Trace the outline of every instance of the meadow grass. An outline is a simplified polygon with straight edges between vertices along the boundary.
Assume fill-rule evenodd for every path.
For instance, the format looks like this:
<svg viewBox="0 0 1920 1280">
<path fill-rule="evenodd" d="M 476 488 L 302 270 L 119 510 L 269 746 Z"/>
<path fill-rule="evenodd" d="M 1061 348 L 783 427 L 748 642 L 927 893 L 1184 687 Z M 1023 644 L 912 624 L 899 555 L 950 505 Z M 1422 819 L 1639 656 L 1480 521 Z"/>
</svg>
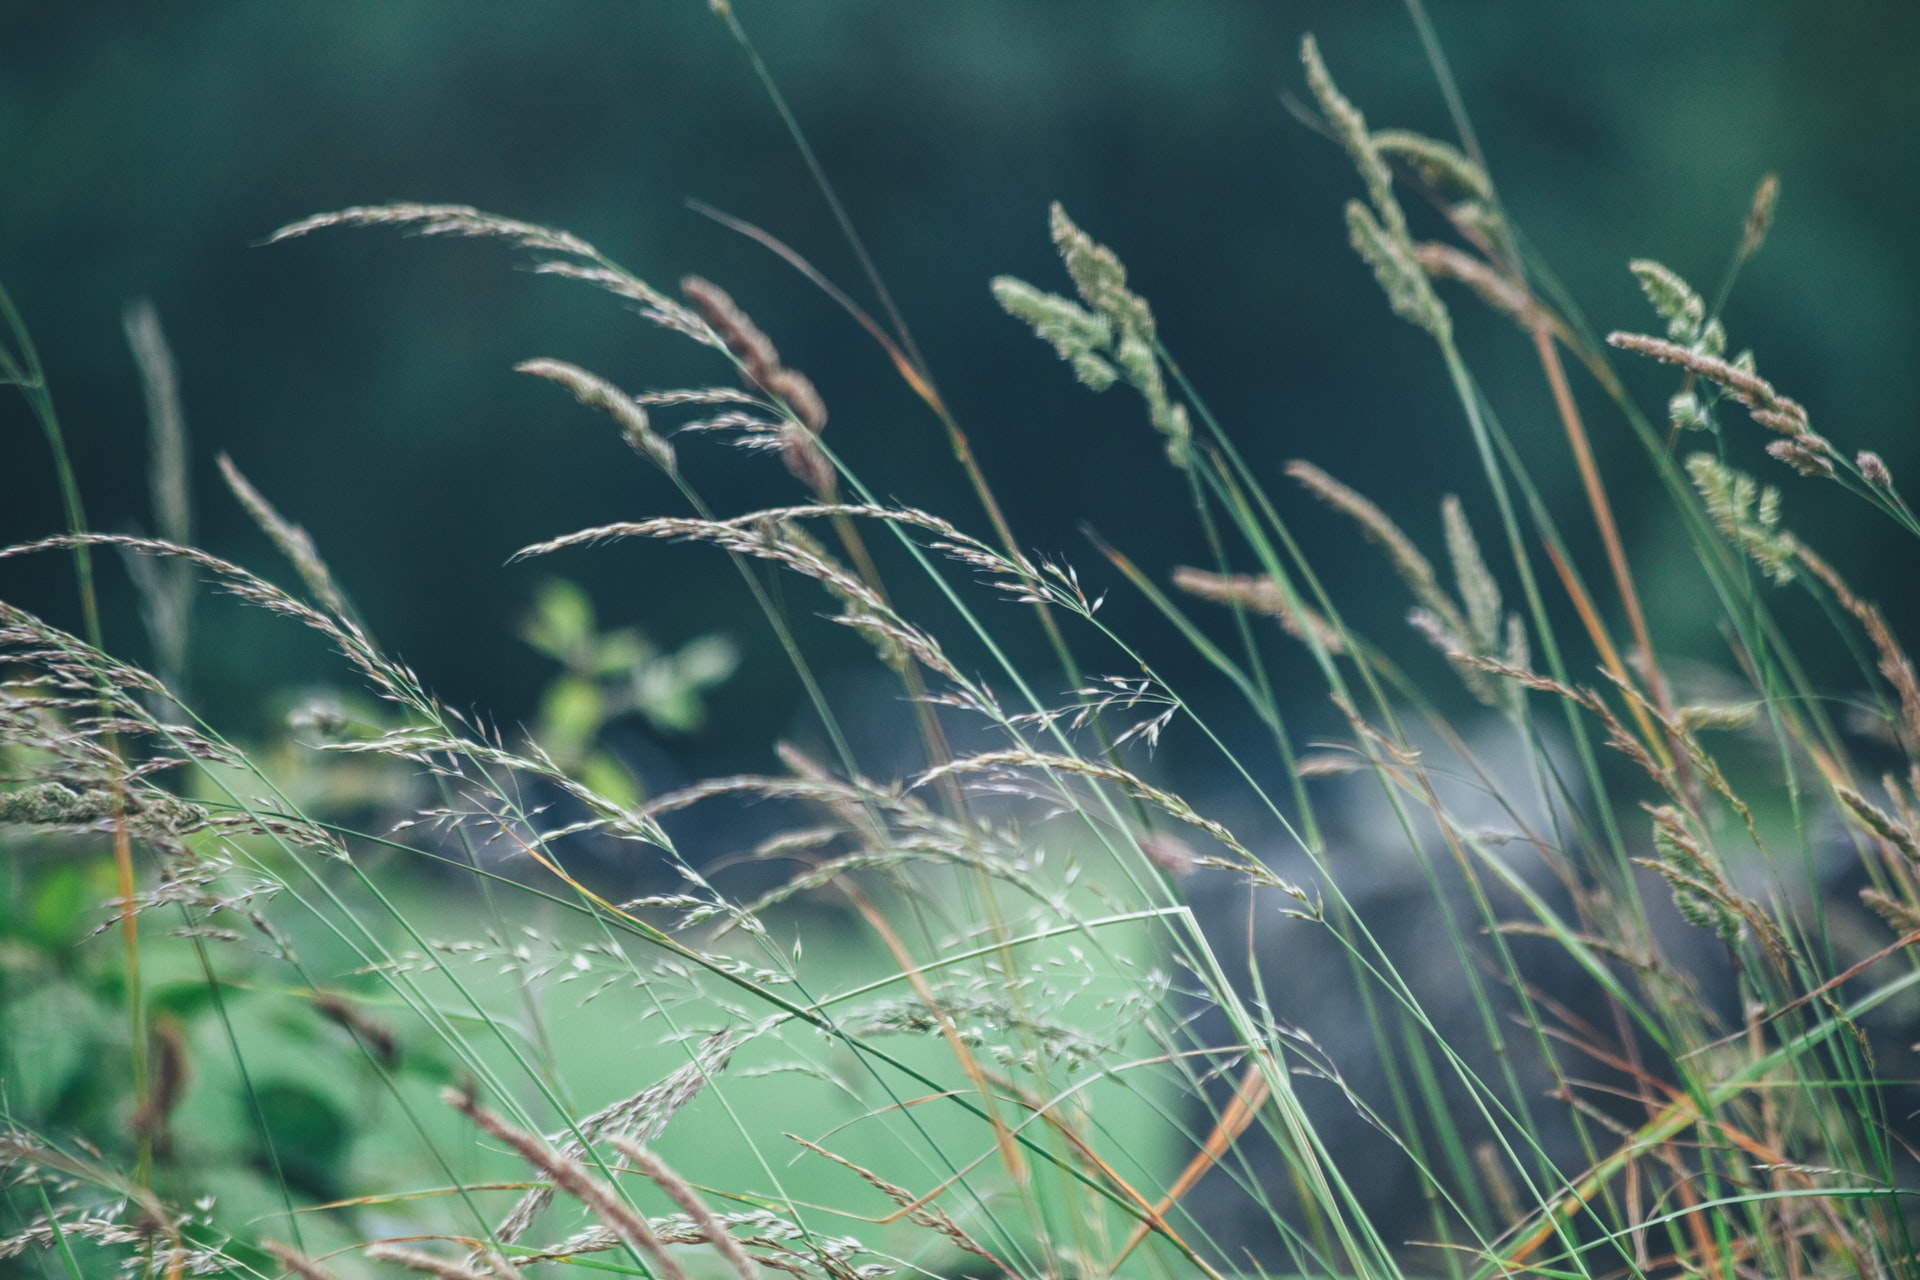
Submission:
<svg viewBox="0 0 1920 1280">
<path fill-rule="evenodd" d="M 1096 393 L 1125 385 L 1167 454 L 1141 501 L 1191 507 L 1214 563 L 1146 566 L 1098 543 L 1099 572 L 1029 553 L 836 201 L 881 312 L 873 317 L 770 234 L 735 222 L 843 305 L 927 408 L 979 502 L 947 515 L 885 502 L 833 452 L 828 403 L 724 288 L 697 275 L 657 288 L 575 235 L 454 205 L 396 204 L 312 216 L 273 240 L 365 226 L 498 241 L 542 272 L 610 293 L 699 350 L 691 387 L 637 394 L 557 357 L 519 366 L 605 418 L 681 498 L 679 511 L 560 534 L 519 554 L 555 558 L 619 540 L 685 543 L 753 595 L 821 725 L 821 749 L 778 744 L 779 771 L 653 792 L 598 741 L 613 716 L 690 717 L 732 660 L 712 644 L 667 654 L 598 627 L 578 593 L 550 592 L 527 634 L 566 667 L 530 736 L 451 709 L 377 640 L 307 534 L 223 457 L 226 484 L 284 556 L 297 590 L 192 546 L 184 434 L 158 318 L 129 313 L 154 429 L 156 538 L 90 530 L 29 331 L 5 295 L 0 374 L 24 396 L 53 447 L 70 529 L 0 555 L 69 554 L 85 607 L 79 636 L 1 603 L 0 820 L 9 855 L 4 1257 L 51 1274 L 355 1275 L 377 1265 L 450 1278 L 583 1268 L 658 1277 L 1110 1274 L 1882 1276 L 1916 1271 L 1887 1012 L 1911 1007 L 1920 924 L 1920 680 L 1879 611 L 1783 519 L 1781 490 L 1735 469 L 1754 436 L 1805 481 L 1842 484 L 1910 534 L 1920 529 L 1878 456 L 1841 454 L 1729 338 L 1721 312 L 1741 266 L 1763 247 L 1778 187 L 1763 180 L 1712 300 L 1655 261 L 1634 262 L 1656 333 L 1594 334 L 1508 219 L 1463 112 L 1458 145 L 1367 124 L 1307 40 L 1301 52 L 1314 118 L 1361 178 L 1345 224 L 1393 310 L 1432 340 L 1485 490 L 1437 496 L 1445 568 L 1361 489 L 1301 459 L 1278 486 L 1246 465 L 1112 251 L 1054 206 L 1061 290 L 1001 277 L 992 294 Z M 364 692 L 302 707 L 288 743 L 243 749 L 178 699 L 199 582 L 322 636 Z M 1647 616 L 1573 387 L 1582 378 L 1634 433 L 1682 524 L 1735 674 L 1710 693 L 1660 656 L 1668 618 Z M 1453 338 L 1456 305 L 1502 313 L 1536 356 L 1588 509 L 1551 512 Z M 822 609 L 861 636 L 904 700 L 919 764 L 862 758 L 793 621 Z M 1205 699 L 1105 625 L 1094 578 L 1142 593 L 1244 702 L 1268 740 L 1249 745 L 1198 712 Z M 1866 714 L 1838 724 L 1782 635 L 1795 592 L 1810 594 L 1860 661 Z M 718 513 L 678 463 L 716 440 L 779 458 L 796 488 L 789 506 Z M 1211 743 L 1240 794 L 1233 827 L 1155 780 L 1150 748 L 1171 724 Z M 124 552 L 146 604 L 155 671 L 115 659 L 100 644 L 93 553 Z M 1327 503 L 1383 554 L 1378 576 L 1354 583 L 1317 574 L 1286 520 L 1302 500 Z M 1296 743 L 1273 674 L 1279 638 L 1309 655 L 1350 732 L 1337 744 Z M 1422 686 L 1415 646 L 1350 628 L 1342 601 L 1404 590 L 1412 634 L 1445 655 L 1448 686 Z M 1391 866 L 1355 855 L 1325 803 L 1337 778 L 1403 846 Z M 1648 416 L 1615 374 L 1615 350 L 1675 367 L 1670 403 Z M 1063 702 L 1005 656 L 1016 628 L 1038 628 L 1074 692 Z M 1562 524 L 1592 519 L 1605 559 L 1591 580 L 1569 551 Z M 941 621 L 902 614 L 888 576 L 934 589 Z M 69 946 L 99 898 L 117 948 Z M 689 817 L 712 813 L 721 847 L 684 848 Z"/>
</svg>

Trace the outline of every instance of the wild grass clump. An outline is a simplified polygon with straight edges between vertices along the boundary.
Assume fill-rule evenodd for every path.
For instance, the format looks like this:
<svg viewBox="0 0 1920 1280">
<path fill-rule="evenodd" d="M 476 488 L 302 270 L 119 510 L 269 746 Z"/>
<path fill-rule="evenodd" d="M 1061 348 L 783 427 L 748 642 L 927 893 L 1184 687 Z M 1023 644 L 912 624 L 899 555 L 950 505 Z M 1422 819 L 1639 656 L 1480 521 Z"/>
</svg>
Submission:
<svg viewBox="0 0 1920 1280">
<path fill-rule="evenodd" d="M 72 1274 L 348 1276 L 384 1267 L 461 1280 L 594 1269 L 657 1277 L 1195 1274 L 1913 1276 L 1911 1126 L 1895 1091 L 1920 929 L 1920 679 L 1886 621 L 1789 521 L 1793 485 L 1841 483 L 1909 534 L 1920 529 L 1878 454 L 1846 455 L 1732 343 L 1724 302 L 1772 222 L 1778 185 L 1763 180 L 1714 300 L 1658 262 L 1634 262 L 1657 333 L 1590 334 L 1515 233 L 1463 117 L 1459 145 L 1368 124 L 1308 39 L 1301 54 L 1319 120 L 1360 176 L 1345 225 L 1393 309 L 1433 342 L 1481 477 L 1430 512 L 1392 513 L 1305 458 L 1270 489 L 1184 374 L 1119 257 L 1055 205 L 1049 226 L 1074 296 L 1003 276 L 991 293 L 1095 391 L 1129 385 L 1167 453 L 1142 502 L 1183 495 L 1215 555 L 1207 566 L 1141 565 L 1106 545 L 1083 567 L 1026 551 L 878 279 L 884 324 L 828 284 L 928 408 L 981 504 L 947 516 L 883 500 L 833 452 L 822 395 L 723 287 L 694 274 L 665 291 L 572 234 L 449 204 L 351 208 L 290 224 L 273 241 L 357 226 L 499 240 L 546 273 L 606 291 L 694 346 L 689 388 L 635 392 L 558 356 L 519 365 L 603 418 L 672 489 L 677 509 L 555 535 L 518 553 L 548 560 L 619 542 L 676 544 L 744 584 L 792 666 L 824 745 L 774 744 L 777 769 L 657 790 L 600 740 L 615 716 L 688 726 L 734 659 L 718 639 L 666 655 L 633 632 L 602 633 L 577 589 L 549 588 L 524 633 L 564 668 L 530 734 L 451 709 L 383 646 L 309 536 L 222 456 L 225 483 L 286 560 L 297 589 L 192 546 L 184 428 L 158 318 L 136 309 L 127 324 L 155 423 L 155 537 L 95 532 L 86 524 L 40 364 L 10 301 L 0 363 L 53 444 L 71 528 L 0 556 L 70 555 L 86 606 L 81 635 L 0 603 L 0 819 L 10 864 L 2 1257 Z M 309 700 L 282 742 L 242 746 L 194 714 L 184 680 L 203 585 L 322 637 L 360 690 Z M 1681 523 L 1728 656 L 1716 683 L 1669 663 L 1659 642 L 1686 621 L 1647 615 L 1573 386 L 1579 376 L 1637 436 Z M 1549 510 L 1453 337 L 1457 283 L 1518 326 L 1551 393 L 1588 511 Z M 861 636 L 910 709 L 912 749 L 864 760 L 792 620 L 820 610 Z M 1249 707 L 1271 743 L 1237 742 L 1195 710 L 1210 701 L 1105 623 L 1096 578 L 1149 600 Z M 1783 635 L 1805 592 L 1857 655 L 1874 744 L 1835 719 Z M 717 512 L 678 463 L 715 439 L 780 458 L 798 490 L 786 505 Z M 136 568 L 157 670 L 110 656 L 93 606 L 93 552 L 110 546 Z M 1173 726 L 1211 744 L 1238 791 L 1232 825 L 1155 777 L 1151 747 Z M 1378 576 L 1330 582 L 1302 552 L 1287 522 L 1304 501 L 1326 503 L 1383 555 Z M 1347 733 L 1306 750 L 1289 732 L 1274 670 L 1277 643 L 1308 654 Z M 1344 608 L 1382 589 L 1403 592 L 1416 643 L 1356 631 Z M 1615 368 L 1613 350 L 1668 365 L 1678 380 L 1660 414 L 1644 415 Z M 1004 637 L 1037 626 L 1072 691 L 1057 699 L 1005 657 Z M 953 606 L 940 625 L 903 612 L 882 560 Z M 1557 520 L 1594 520 L 1605 564 L 1591 583 Z M 744 228 L 823 285 L 814 269 L 762 230 Z"/>
</svg>

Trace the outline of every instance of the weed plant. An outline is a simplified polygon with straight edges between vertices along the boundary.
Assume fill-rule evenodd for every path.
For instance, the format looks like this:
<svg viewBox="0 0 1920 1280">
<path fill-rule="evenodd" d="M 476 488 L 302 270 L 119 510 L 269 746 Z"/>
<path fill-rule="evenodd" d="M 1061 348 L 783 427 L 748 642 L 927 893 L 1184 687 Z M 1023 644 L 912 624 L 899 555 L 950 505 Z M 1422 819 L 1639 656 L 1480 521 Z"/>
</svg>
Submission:
<svg viewBox="0 0 1920 1280">
<path fill-rule="evenodd" d="M 1140 501 L 1191 506 L 1214 563 L 1152 566 L 1098 544 L 1097 571 L 1027 551 L 876 273 L 872 316 L 769 233 L 732 221 L 844 307 L 923 403 L 979 501 L 945 516 L 889 502 L 834 454 L 827 403 L 722 286 L 693 275 L 662 289 L 572 234 L 455 205 L 346 208 L 282 228 L 274 241 L 362 226 L 495 241 L 539 272 L 612 294 L 688 343 L 686 389 L 635 393 L 558 357 L 519 366 L 605 420 L 675 495 L 668 512 L 560 534 L 519 554 L 559 560 L 614 542 L 678 543 L 752 592 L 813 705 L 824 748 L 778 744 L 779 770 L 655 792 L 603 745 L 614 715 L 688 724 L 734 659 L 717 639 L 670 654 L 599 626 L 578 591 L 553 587 L 526 632 L 565 668 L 530 734 L 449 708 L 371 632 L 305 532 L 223 458 L 225 481 L 285 558 L 285 583 L 192 546 L 184 434 L 158 318 L 129 314 L 154 429 L 155 537 L 90 529 L 29 330 L 5 295 L 0 370 L 45 429 L 71 528 L 0 556 L 68 555 L 85 609 L 79 635 L 0 603 L 0 823 L 8 858 L 1 1259 L 38 1274 L 511 1276 L 531 1274 L 1058 1277 L 1197 1274 L 1883 1277 L 1918 1274 L 1907 1202 L 1912 1175 L 1886 1014 L 1912 1008 L 1920 924 L 1920 678 L 1883 619 L 1783 514 L 1793 484 L 1839 483 L 1908 535 L 1920 526 L 1875 454 L 1846 455 L 1730 341 L 1723 304 L 1770 225 L 1777 186 L 1762 181 L 1724 277 L 1708 295 L 1654 261 L 1635 262 L 1651 332 L 1595 333 L 1509 221 L 1463 112 L 1455 144 L 1368 124 L 1306 41 L 1307 123 L 1346 151 L 1361 181 L 1344 220 L 1393 311 L 1431 339 L 1485 487 L 1439 500 L 1445 564 L 1355 486 L 1301 459 L 1280 483 L 1247 467 L 1112 251 L 1054 206 L 1059 281 L 994 280 L 992 295 L 1096 393 L 1125 385 L 1166 450 Z M 202 584 L 321 636 L 361 690 L 304 704 L 285 743 L 243 750 L 178 697 Z M 1596 387 L 1638 439 L 1681 522 L 1739 689 L 1704 696 L 1660 655 L 1668 618 L 1646 616 L 1572 385 Z M 1453 338 L 1460 307 L 1492 307 L 1538 357 L 1588 509 L 1550 511 Z M 909 706 L 923 768 L 857 756 L 792 621 L 823 609 L 864 639 Z M 1095 577 L 1149 600 L 1265 726 L 1267 742 L 1236 742 L 1195 710 L 1206 703 L 1104 624 Z M 1322 803 L 1341 775 L 1400 836 L 1424 911 L 1376 912 L 1375 868 L 1339 845 Z M 793 478 L 791 504 L 737 514 L 714 511 L 677 459 L 721 442 L 777 458 Z M 1243 795 L 1234 829 L 1153 780 L 1151 746 L 1173 722 L 1210 742 Z M 1861 667 L 1862 715 L 1840 724 L 1782 635 L 1808 596 Z M 1383 553 L 1378 578 L 1329 582 L 1300 550 L 1287 513 L 1317 499 Z M 1288 733 L 1272 670 L 1278 644 L 1308 653 L 1350 732 L 1310 749 Z M 123 555 L 148 607 L 151 671 L 102 648 L 93 575 L 107 550 Z M 1404 638 L 1355 632 L 1342 606 L 1398 581 L 1414 636 L 1441 651 L 1456 687 L 1430 687 Z M 1017 628 L 1038 628 L 1075 691 L 1064 702 L 1002 655 Z M 1672 399 L 1647 414 L 1620 381 L 1621 360 L 1670 365 Z M 1245 920 L 1207 923 L 1195 911 L 1217 884 L 1251 887 Z M 722 849 L 681 847 L 684 816 L 713 810 L 707 830 L 755 832 Z M 939 617 L 908 617 L 893 604 L 903 576 L 938 591 Z M 1576 565 L 1565 528 L 1596 523 L 1605 563 Z M 1338 1041 L 1300 1012 L 1332 991 L 1343 1008 Z M 638 869 L 665 866 L 676 882 L 633 898 Z M 1290 971 L 1258 955 L 1320 955 Z"/>
</svg>

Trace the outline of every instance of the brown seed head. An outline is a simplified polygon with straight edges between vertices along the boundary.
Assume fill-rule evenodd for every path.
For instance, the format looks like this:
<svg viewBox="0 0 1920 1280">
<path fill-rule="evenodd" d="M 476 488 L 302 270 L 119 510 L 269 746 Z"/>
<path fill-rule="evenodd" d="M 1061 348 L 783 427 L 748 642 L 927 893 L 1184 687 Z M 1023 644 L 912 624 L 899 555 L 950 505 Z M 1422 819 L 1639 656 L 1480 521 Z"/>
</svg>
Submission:
<svg viewBox="0 0 1920 1280">
<path fill-rule="evenodd" d="M 812 436 L 803 426 L 788 422 L 780 431 L 780 456 L 790 473 L 805 486 L 823 503 L 833 503 L 837 496 L 837 477 L 833 467 Z"/>
<path fill-rule="evenodd" d="M 804 374 L 786 367 L 776 367 L 759 378 L 762 388 L 783 402 L 809 431 L 816 435 L 822 432 L 827 420 L 827 411 L 822 399 L 812 383 Z"/>
<path fill-rule="evenodd" d="M 1143 853 L 1154 866 L 1169 875 L 1177 877 L 1191 873 L 1197 863 L 1197 856 L 1191 846 L 1176 837 L 1161 833 L 1150 833 L 1140 838 L 1139 845 Z"/>
<path fill-rule="evenodd" d="M 766 336 L 723 289 L 702 277 L 690 275 L 683 278 L 680 285 L 682 295 L 714 330 L 728 350 L 755 381 L 764 383 L 765 376 L 780 367 L 777 350 Z"/>
<path fill-rule="evenodd" d="M 1856 464 L 1864 480 L 1872 487 L 1883 490 L 1891 490 L 1892 482 L 1890 474 L 1883 460 L 1877 453 L 1870 451 L 1861 451 L 1856 458 Z"/>
</svg>

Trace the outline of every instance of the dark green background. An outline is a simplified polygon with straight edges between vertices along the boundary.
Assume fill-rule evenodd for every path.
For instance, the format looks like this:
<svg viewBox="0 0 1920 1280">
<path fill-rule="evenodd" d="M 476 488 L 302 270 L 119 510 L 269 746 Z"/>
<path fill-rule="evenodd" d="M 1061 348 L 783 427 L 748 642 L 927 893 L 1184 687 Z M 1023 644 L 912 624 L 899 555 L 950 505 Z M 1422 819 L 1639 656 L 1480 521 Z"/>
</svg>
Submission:
<svg viewBox="0 0 1920 1280">
<path fill-rule="evenodd" d="M 750 656 L 692 763 L 756 761 L 797 716 L 799 693 L 725 562 L 699 550 L 630 546 L 502 568 L 517 546 L 586 523 L 681 511 L 663 482 L 627 456 L 607 424 L 509 368 L 536 354 L 572 359 L 639 390 L 720 379 L 721 365 L 585 289 L 520 273 L 502 247 L 345 231 L 270 249 L 255 244 L 277 225 L 322 209 L 400 199 L 462 202 L 575 230 L 659 285 L 696 269 L 730 288 L 830 403 L 832 444 L 876 490 L 982 527 L 933 423 L 843 314 L 763 251 L 685 210 L 693 196 L 772 229 L 865 299 L 853 262 L 744 58 L 698 0 L 13 3 L 0 10 L 0 271 L 42 347 L 96 526 L 124 530 L 146 522 L 143 402 L 119 329 L 123 300 L 151 296 L 176 349 L 194 441 L 203 543 L 289 580 L 219 486 L 210 459 L 221 448 L 315 538 L 379 635 L 450 701 L 524 719 L 551 667 L 512 636 L 537 581 L 556 570 L 589 583 L 607 617 L 673 642 L 716 628 L 735 632 Z M 1491 543 L 1493 513 L 1431 344 L 1395 319 L 1345 243 L 1339 207 L 1357 188 L 1343 156 L 1288 116 L 1280 94 L 1302 92 L 1297 39 L 1315 30 L 1338 79 L 1374 122 L 1446 134 L 1445 115 L 1410 22 L 1393 3 L 912 3 L 739 0 L 738 7 L 870 245 L 1025 542 L 1073 558 L 1095 586 L 1111 585 L 1078 529 L 1087 520 L 1156 573 L 1205 553 L 1136 400 L 1088 394 L 987 296 L 996 272 L 1062 287 L 1044 230 L 1052 198 L 1123 256 L 1173 350 L 1264 475 L 1363 624 L 1386 633 L 1406 603 L 1347 529 L 1304 504 L 1277 475 L 1284 458 L 1308 456 L 1376 497 L 1437 552 L 1439 493 L 1457 488 Z M 1727 258 L 1756 179 L 1773 168 L 1785 184 L 1775 234 L 1732 301 L 1729 330 L 1843 449 L 1879 448 L 1900 478 L 1920 457 L 1914 444 L 1920 11 L 1906 4 L 1528 3 L 1436 3 L 1434 15 L 1510 209 L 1600 327 L 1654 327 L 1623 264 L 1654 255 L 1710 290 Z M 1662 645 L 1714 659 L 1719 647 L 1651 494 L 1649 466 L 1585 379 L 1577 387 L 1623 514 Z M 1465 345 L 1598 584 L 1604 580 L 1543 385 L 1524 340 L 1456 296 Z M 257 723 L 268 690 L 340 670 L 277 619 L 205 607 L 193 691 L 229 725 Z M 1911 626 L 1909 552 L 1861 506 L 1758 457 L 1758 429 L 1731 419 L 1735 451 L 1785 489 L 1787 520 Z M 17 400 L 0 401 L 0 541 L 35 537 L 62 524 L 45 447 Z M 797 496 L 779 466 L 687 438 L 687 469 L 725 511 Z M 0 563 L 0 596 L 76 621 L 65 560 Z M 1123 587 L 1109 608 L 1160 659 L 1180 649 Z M 111 568 L 110 643 L 145 651 L 121 573 Z M 825 664 L 864 662 L 860 646 L 822 625 Z M 1628 381 L 1656 408 L 1674 380 L 1633 366 Z M 1027 620 L 1001 609 L 1015 653 L 1040 655 Z"/>
</svg>

